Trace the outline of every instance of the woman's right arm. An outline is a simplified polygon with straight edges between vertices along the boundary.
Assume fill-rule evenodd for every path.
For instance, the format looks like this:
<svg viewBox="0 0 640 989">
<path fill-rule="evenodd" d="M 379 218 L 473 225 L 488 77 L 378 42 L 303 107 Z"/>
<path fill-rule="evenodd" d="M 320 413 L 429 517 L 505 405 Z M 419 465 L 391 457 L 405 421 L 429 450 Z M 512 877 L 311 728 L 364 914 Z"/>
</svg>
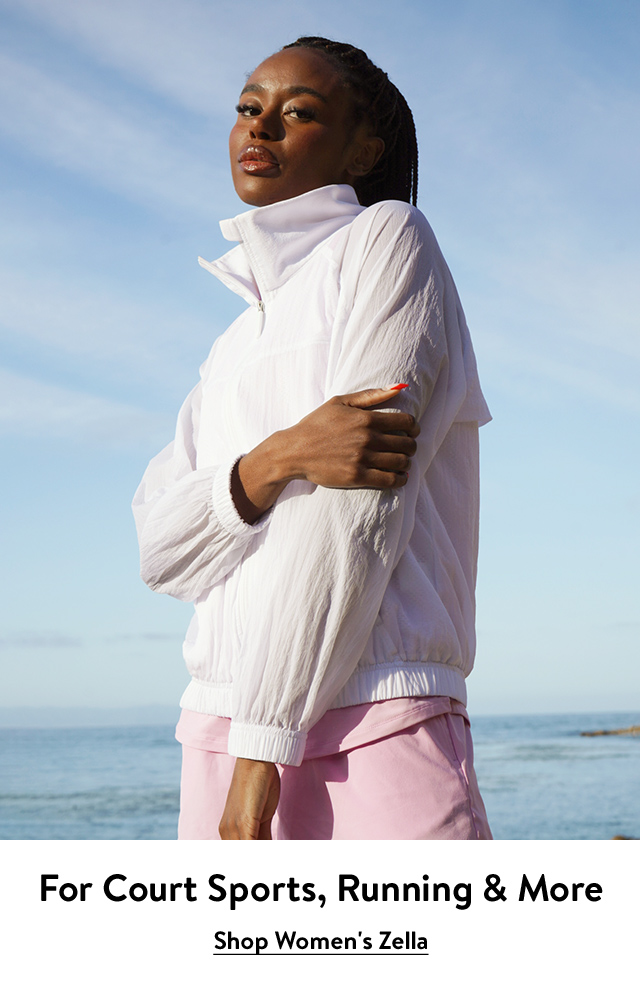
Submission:
<svg viewBox="0 0 640 989">
<path fill-rule="evenodd" d="M 275 433 L 237 462 L 231 476 L 231 490 L 236 508 L 246 522 L 253 524 L 271 507 L 290 481 L 299 479 L 324 487 L 393 489 L 404 485 L 411 458 L 416 451 L 415 436 L 420 432 L 413 417 L 405 413 L 372 409 L 393 399 L 402 385 L 370 390 L 332 398 L 292 427 Z"/>
<path fill-rule="evenodd" d="M 269 523 L 268 511 L 291 480 L 303 479 L 322 486 L 346 488 L 365 487 L 390 489 L 407 483 L 404 472 L 415 449 L 416 426 L 411 416 L 402 413 L 374 411 L 368 408 L 394 398 L 397 389 L 369 390 L 331 399 L 294 426 L 273 434 L 248 454 L 215 467 L 197 468 L 196 459 L 202 385 L 195 387 L 180 411 L 175 440 L 151 461 L 134 498 L 133 509 L 139 536 L 142 578 L 154 590 L 191 602 L 227 575 L 240 562 L 253 538 Z"/>
</svg>

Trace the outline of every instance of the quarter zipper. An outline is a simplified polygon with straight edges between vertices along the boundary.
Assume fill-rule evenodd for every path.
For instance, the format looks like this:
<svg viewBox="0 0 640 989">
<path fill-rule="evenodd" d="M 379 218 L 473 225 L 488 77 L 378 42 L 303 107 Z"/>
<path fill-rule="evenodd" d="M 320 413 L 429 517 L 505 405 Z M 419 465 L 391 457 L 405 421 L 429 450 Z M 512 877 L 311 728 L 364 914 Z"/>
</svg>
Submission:
<svg viewBox="0 0 640 989">
<path fill-rule="evenodd" d="M 257 333 L 258 337 L 261 336 L 264 328 L 265 316 L 265 304 L 263 300 L 258 300 L 256 304 L 256 308 L 259 315 L 259 320 Z"/>
</svg>

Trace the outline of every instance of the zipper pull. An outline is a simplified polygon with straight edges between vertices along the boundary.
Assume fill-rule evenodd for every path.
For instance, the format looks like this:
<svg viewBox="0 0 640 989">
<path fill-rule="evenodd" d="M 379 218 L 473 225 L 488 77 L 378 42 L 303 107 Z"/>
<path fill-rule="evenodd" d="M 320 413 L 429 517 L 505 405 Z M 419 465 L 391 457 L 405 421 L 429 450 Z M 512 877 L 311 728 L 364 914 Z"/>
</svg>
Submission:
<svg viewBox="0 0 640 989">
<path fill-rule="evenodd" d="M 257 337 L 261 336 L 264 328 L 265 318 L 265 304 L 263 300 L 258 300 L 256 304 L 256 308 L 259 315 L 257 322 Z"/>
</svg>

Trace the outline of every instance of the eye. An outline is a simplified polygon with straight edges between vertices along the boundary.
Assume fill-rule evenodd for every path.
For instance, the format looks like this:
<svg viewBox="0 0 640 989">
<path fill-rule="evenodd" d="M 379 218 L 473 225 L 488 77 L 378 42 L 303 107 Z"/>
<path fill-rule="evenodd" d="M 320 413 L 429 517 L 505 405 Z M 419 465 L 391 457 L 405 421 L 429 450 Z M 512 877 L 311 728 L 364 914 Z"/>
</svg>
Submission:
<svg viewBox="0 0 640 989">
<path fill-rule="evenodd" d="M 260 113 L 260 108 L 254 105 L 246 103 L 240 103 L 235 108 L 236 112 L 240 115 L 248 117 L 254 116 Z"/>
<path fill-rule="evenodd" d="M 305 121 L 315 119 L 315 110 L 309 108 L 293 106 L 285 110 L 285 116 L 292 116 L 296 119 L 304 120 Z"/>
</svg>

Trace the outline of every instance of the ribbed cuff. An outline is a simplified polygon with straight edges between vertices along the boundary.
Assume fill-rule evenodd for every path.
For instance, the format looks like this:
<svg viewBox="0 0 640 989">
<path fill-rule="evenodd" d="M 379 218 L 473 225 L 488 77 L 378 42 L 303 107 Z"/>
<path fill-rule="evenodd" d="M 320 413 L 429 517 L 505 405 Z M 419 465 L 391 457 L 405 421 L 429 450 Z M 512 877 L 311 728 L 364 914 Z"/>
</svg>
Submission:
<svg viewBox="0 0 640 989">
<path fill-rule="evenodd" d="M 306 743 L 307 733 L 270 726 L 240 724 L 232 722 L 229 733 L 228 744 L 228 754 L 237 757 L 277 763 L 282 765 L 299 766 L 303 759 Z"/>
<path fill-rule="evenodd" d="M 219 467 L 214 477 L 212 489 L 212 503 L 214 512 L 220 523 L 231 535 L 247 535 L 259 533 L 269 523 L 272 512 L 272 508 L 267 511 L 257 522 L 252 525 L 246 522 L 238 512 L 231 494 L 231 475 L 236 464 L 244 454 L 234 457 L 232 461 Z"/>
</svg>

